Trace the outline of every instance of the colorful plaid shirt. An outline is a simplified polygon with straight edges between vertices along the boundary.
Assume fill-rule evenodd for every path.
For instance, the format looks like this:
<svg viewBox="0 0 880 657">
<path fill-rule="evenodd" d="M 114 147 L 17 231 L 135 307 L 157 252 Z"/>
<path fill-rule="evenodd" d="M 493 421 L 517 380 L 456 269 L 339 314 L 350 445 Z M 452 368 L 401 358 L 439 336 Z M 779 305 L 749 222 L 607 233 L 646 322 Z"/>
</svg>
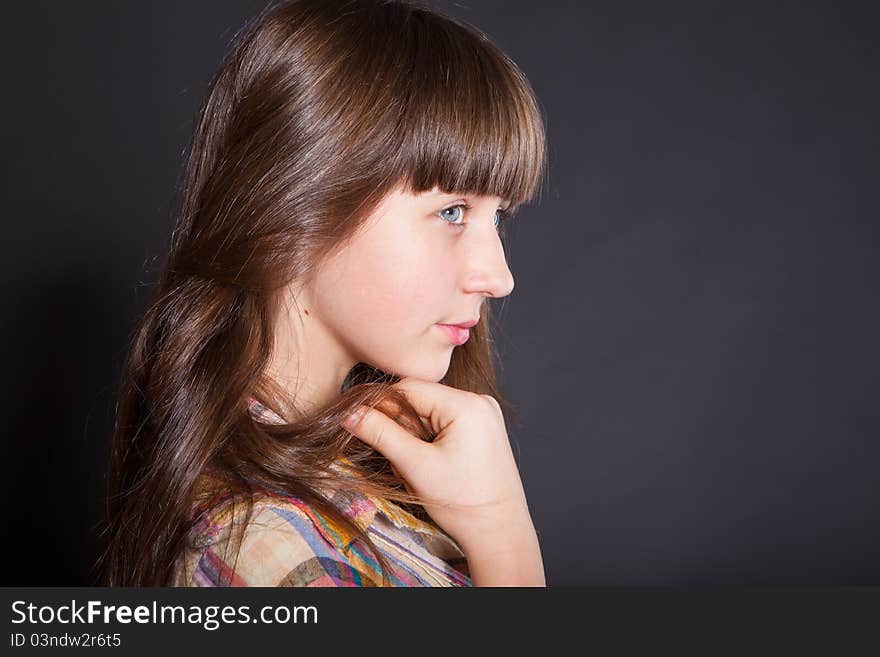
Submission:
<svg viewBox="0 0 880 657">
<path fill-rule="evenodd" d="M 383 585 L 378 563 L 363 542 L 298 498 L 265 489 L 255 499 L 252 513 L 237 552 L 230 540 L 245 516 L 244 503 L 221 497 L 210 501 L 195 510 L 196 522 L 188 533 L 186 550 L 178 557 L 172 586 L 258 586 L 358 587 Z M 339 492 L 330 500 L 368 535 L 392 568 L 386 575 L 390 586 L 471 586 L 467 562 L 461 549 L 449 535 L 390 501 L 372 496 Z M 283 423 L 283 419 L 252 398 L 249 411 L 261 422 Z M 202 474 L 200 485 L 212 485 L 221 474 Z"/>
</svg>

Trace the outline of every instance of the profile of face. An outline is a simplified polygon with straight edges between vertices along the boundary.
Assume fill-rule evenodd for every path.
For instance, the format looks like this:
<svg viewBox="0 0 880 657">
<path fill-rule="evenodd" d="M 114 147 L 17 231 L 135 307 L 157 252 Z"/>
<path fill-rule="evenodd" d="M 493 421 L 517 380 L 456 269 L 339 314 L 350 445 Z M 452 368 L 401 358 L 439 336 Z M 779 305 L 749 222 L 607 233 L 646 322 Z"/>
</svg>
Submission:
<svg viewBox="0 0 880 657">
<path fill-rule="evenodd" d="M 387 194 L 352 241 L 321 264 L 307 284 L 292 284 L 288 291 L 297 304 L 286 304 L 276 327 L 276 356 L 271 370 L 297 398 L 310 403 L 323 404 L 335 397 L 348 371 L 360 361 L 391 374 L 438 381 L 446 374 L 457 339 L 438 324 L 459 324 L 479 319 L 485 297 L 501 298 L 511 293 L 514 285 L 496 223 L 498 210 L 505 208 L 507 202 L 499 197 L 447 194 L 436 188 L 416 195 L 397 189 Z"/>
</svg>

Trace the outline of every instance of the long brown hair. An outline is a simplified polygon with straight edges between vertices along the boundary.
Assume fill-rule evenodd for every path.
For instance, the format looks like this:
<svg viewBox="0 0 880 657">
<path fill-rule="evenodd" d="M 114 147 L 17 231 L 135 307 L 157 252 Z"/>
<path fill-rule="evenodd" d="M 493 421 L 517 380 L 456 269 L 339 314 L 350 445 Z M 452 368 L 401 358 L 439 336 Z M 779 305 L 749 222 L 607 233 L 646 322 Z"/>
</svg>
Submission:
<svg viewBox="0 0 880 657">
<path fill-rule="evenodd" d="M 183 175 L 176 226 L 155 296 L 136 329 L 120 385 L 108 479 L 106 549 L 98 563 L 103 583 L 110 586 L 167 586 L 191 525 L 199 477 L 208 470 L 225 473 L 225 488 L 251 507 L 258 484 L 300 498 L 366 542 L 385 572 L 388 566 L 367 535 L 318 491 L 326 485 L 385 497 L 418 512 L 418 499 L 408 493 L 386 459 L 342 428 L 339 421 L 359 404 L 380 408 L 422 439 L 432 439 L 403 395 L 391 386 L 397 378 L 360 362 L 350 373 L 331 406 L 276 426 L 254 421 L 246 402 L 252 396 L 273 410 L 292 406 L 267 374 L 282 291 L 290 281 L 307 276 L 321 260 L 349 239 L 386 194 L 397 187 L 416 193 L 432 189 L 510 198 L 512 210 L 539 195 L 546 168 L 545 124 L 532 88 L 517 66 L 478 29 L 409 0 L 299 0 L 268 7 L 236 35 L 197 115 Z M 489 309 L 464 344 L 455 349 L 443 384 L 495 397 L 506 412 L 512 411 L 496 387 Z M 328 467 L 342 455 L 353 465 L 348 475 Z"/>
</svg>

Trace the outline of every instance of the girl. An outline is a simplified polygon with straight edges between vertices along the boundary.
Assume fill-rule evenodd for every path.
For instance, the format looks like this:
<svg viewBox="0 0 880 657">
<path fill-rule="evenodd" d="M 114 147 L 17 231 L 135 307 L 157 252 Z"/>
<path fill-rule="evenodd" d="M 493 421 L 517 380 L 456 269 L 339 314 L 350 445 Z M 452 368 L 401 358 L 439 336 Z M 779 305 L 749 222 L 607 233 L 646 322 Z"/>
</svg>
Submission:
<svg viewBox="0 0 880 657">
<path fill-rule="evenodd" d="M 101 560 L 105 584 L 113 586 L 468 586 L 545 584 L 540 550 L 501 413 L 508 408 L 495 386 L 488 298 L 503 298 L 514 288 L 502 245 L 504 221 L 539 193 L 546 166 L 544 125 L 532 88 L 517 67 L 479 31 L 412 2 L 379 0 L 298 0 L 270 8 L 240 34 L 212 82 L 198 117 L 188 154 L 178 219 L 158 291 L 135 336 L 121 385 L 109 475 L 107 548 Z"/>
</svg>

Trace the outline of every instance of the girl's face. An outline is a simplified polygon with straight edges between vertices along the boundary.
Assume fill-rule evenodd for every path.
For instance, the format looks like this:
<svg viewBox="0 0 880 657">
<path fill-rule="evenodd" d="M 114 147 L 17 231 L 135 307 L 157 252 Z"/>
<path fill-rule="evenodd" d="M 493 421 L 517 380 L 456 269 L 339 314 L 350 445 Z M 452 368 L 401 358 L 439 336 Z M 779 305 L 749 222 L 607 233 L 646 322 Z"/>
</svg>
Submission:
<svg viewBox="0 0 880 657">
<path fill-rule="evenodd" d="M 446 374 L 456 342 L 439 324 L 457 324 L 479 319 L 484 297 L 506 297 L 515 286 L 496 225 L 496 212 L 507 204 L 498 197 L 450 195 L 436 189 L 416 195 L 397 190 L 387 195 L 352 242 L 325 262 L 307 285 L 291 289 L 301 313 L 292 305 L 282 316 L 277 327 L 275 372 L 289 385 L 297 379 L 303 383 L 300 394 L 320 405 L 335 398 L 348 370 L 361 361 L 388 373 L 438 382 Z"/>
</svg>

